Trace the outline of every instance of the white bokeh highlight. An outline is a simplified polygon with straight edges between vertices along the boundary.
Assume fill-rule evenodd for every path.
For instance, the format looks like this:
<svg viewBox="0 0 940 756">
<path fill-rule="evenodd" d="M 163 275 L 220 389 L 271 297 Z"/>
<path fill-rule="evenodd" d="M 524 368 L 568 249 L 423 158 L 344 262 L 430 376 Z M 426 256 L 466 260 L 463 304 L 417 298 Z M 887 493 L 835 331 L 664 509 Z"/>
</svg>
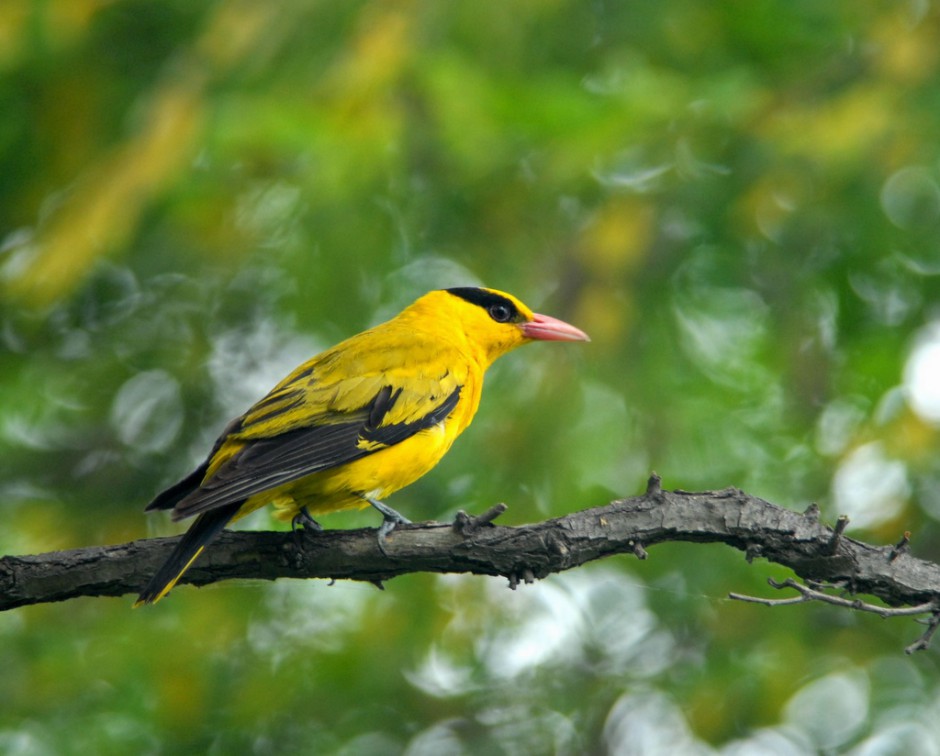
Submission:
<svg viewBox="0 0 940 756">
<path fill-rule="evenodd" d="M 933 423 L 940 423 L 940 323 L 933 323 L 922 331 L 913 348 L 904 368 L 903 381 L 905 395 L 912 410 L 924 420 Z"/>
<path fill-rule="evenodd" d="M 863 528 L 875 527 L 892 519 L 899 514 L 911 493 L 906 468 L 903 462 L 888 458 L 881 442 L 873 442 L 859 447 L 846 457 L 835 473 L 832 486 L 836 511 L 847 516 L 854 527 Z"/>
</svg>

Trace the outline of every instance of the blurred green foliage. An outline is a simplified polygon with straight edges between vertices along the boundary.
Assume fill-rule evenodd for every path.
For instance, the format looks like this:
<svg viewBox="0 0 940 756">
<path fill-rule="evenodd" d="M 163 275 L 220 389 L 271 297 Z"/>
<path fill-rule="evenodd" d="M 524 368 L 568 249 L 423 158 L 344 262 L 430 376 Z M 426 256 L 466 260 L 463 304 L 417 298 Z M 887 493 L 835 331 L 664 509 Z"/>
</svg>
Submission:
<svg viewBox="0 0 940 756">
<path fill-rule="evenodd" d="M 940 13 L 928 2 L 609 2 L 421 2 L 4 0 L 0 16 L 0 552 L 34 553 L 175 532 L 165 519 L 143 516 L 142 505 L 204 455 L 222 425 L 312 353 L 394 313 L 429 288 L 480 282 L 513 292 L 532 306 L 575 322 L 595 338 L 585 348 L 529 347 L 494 367 L 478 420 L 436 471 L 391 501 L 412 518 L 441 518 L 507 501 L 507 524 L 558 515 L 639 491 L 653 468 L 670 488 L 736 487 L 798 509 L 818 500 L 828 518 L 847 511 L 858 536 L 885 543 L 912 529 L 916 555 L 940 556 L 940 346 Z M 153 609 L 131 612 L 129 600 L 86 600 L 19 610 L 0 617 L 0 753 L 609 753 L 798 752 L 934 753 L 940 748 L 936 651 L 902 657 L 918 626 L 812 606 L 768 611 L 725 601 L 727 591 L 765 593 L 764 579 L 784 572 L 718 546 L 657 546 L 648 561 L 610 560 L 510 592 L 500 580 L 419 575 L 393 581 L 382 594 L 369 586 L 315 583 L 182 588 Z M 375 524 L 368 512 L 329 518 L 328 528 Z"/>
</svg>

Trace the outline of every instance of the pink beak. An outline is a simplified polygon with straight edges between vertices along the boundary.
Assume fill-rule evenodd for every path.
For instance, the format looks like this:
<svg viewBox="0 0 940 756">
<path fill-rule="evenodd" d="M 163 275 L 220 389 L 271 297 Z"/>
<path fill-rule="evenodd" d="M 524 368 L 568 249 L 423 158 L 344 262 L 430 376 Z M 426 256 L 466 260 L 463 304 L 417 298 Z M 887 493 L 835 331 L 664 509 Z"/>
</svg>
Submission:
<svg viewBox="0 0 940 756">
<path fill-rule="evenodd" d="M 535 340 L 558 341 L 590 341 L 589 336 L 579 329 L 568 323 L 550 316 L 534 313 L 531 321 L 519 324 L 521 329 L 526 337 Z"/>
</svg>

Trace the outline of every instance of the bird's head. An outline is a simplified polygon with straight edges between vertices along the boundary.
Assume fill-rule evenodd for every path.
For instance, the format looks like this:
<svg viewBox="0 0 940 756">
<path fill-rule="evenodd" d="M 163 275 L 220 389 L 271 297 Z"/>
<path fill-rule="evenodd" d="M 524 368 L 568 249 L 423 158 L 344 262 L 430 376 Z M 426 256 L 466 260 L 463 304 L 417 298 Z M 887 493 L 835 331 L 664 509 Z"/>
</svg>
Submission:
<svg viewBox="0 0 940 756">
<path fill-rule="evenodd" d="M 425 315 L 433 318 L 439 327 L 460 332 L 471 348 L 481 354 L 487 365 L 514 348 L 531 341 L 589 341 L 589 337 L 581 330 L 561 320 L 534 312 L 514 296 L 494 289 L 474 287 L 458 287 L 431 292 L 420 299 L 413 306 L 425 310 Z"/>
</svg>

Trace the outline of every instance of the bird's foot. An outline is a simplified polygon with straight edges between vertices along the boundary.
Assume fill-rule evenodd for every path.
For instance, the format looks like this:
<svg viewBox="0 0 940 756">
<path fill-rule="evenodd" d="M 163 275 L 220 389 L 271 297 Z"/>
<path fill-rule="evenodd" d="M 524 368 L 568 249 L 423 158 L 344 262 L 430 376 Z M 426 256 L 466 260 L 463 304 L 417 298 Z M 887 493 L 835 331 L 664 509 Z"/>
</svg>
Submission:
<svg viewBox="0 0 940 756">
<path fill-rule="evenodd" d="M 295 544 L 298 550 L 303 550 L 303 538 L 308 533 L 320 532 L 324 529 L 310 514 L 306 506 L 302 506 L 294 516 L 291 521 L 291 526 L 295 541 Z"/>
<path fill-rule="evenodd" d="M 372 498 L 366 498 L 368 502 L 383 515 L 383 524 L 378 528 L 377 537 L 378 545 L 380 550 L 384 555 L 388 556 L 386 545 L 386 537 L 398 524 L 411 524 L 411 521 L 392 508 L 380 501 Z"/>
</svg>

